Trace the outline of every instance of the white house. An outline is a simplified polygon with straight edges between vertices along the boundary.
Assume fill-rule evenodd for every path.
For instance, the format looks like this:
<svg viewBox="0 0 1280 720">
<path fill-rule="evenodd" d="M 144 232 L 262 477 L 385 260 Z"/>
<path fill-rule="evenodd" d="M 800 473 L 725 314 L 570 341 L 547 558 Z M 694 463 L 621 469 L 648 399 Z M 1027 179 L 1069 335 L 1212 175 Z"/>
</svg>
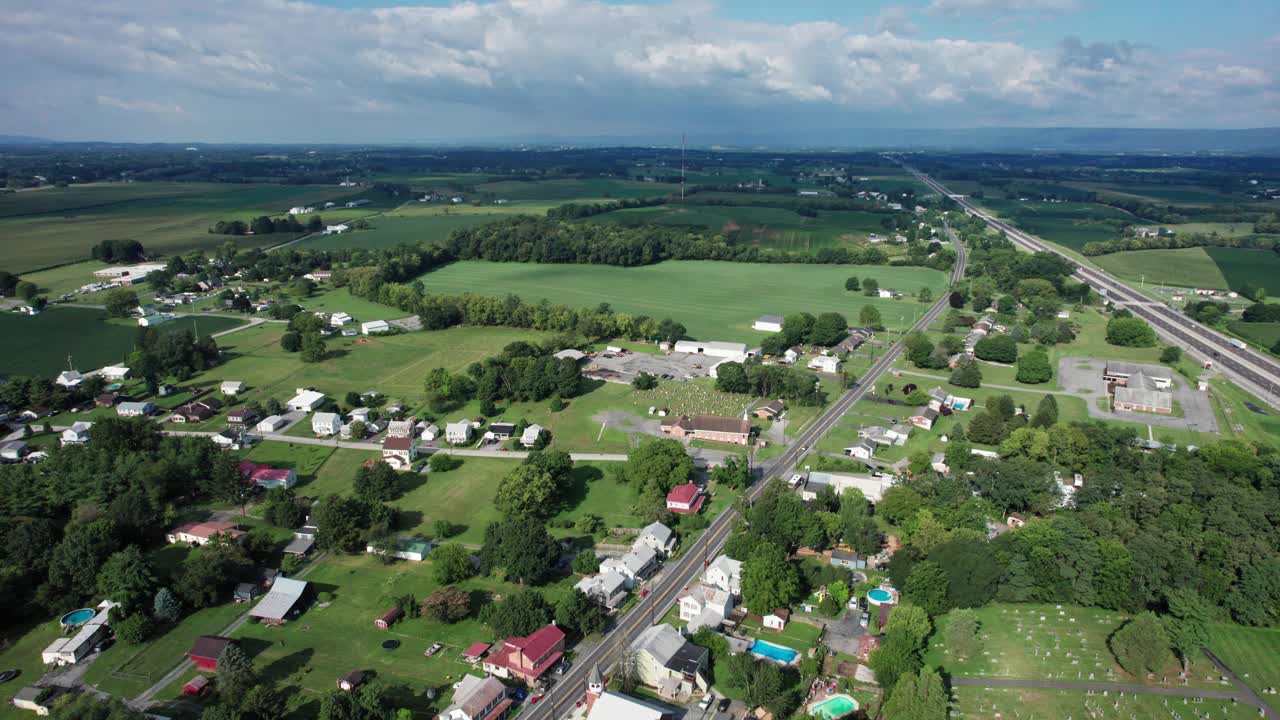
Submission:
<svg viewBox="0 0 1280 720">
<path fill-rule="evenodd" d="M 150 327 L 165 323 L 178 317 L 173 313 L 157 313 L 138 318 L 137 325 L 144 327 Z"/>
<path fill-rule="evenodd" d="M 897 294 L 894 290 L 890 289 L 878 289 L 878 297 L 881 299 L 891 299 L 897 296 Z"/>
<path fill-rule="evenodd" d="M 643 545 L 633 546 L 633 550 L 618 558 L 608 558 L 600 564 L 600 572 L 617 572 L 627 579 L 629 587 L 633 587 L 639 581 L 648 577 L 656 567 L 658 563 L 657 553 L 650 547 Z"/>
<path fill-rule="evenodd" d="M 289 209 L 288 214 L 293 215 L 307 214 L 314 211 L 314 207 L 302 206 L 296 206 Z"/>
<path fill-rule="evenodd" d="M 679 597 L 678 602 L 680 619 L 686 622 L 690 632 L 695 632 L 703 627 L 718 628 L 733 607 L 732 597 L 730 593 L 720 588 L 703 584 L 697 584 L 690 587 L 689 591 Z"/>
<path fill-rule="evenodd" d="M 465 420 L 447 424 L 445 432 L 446 441 L 452 444 L 459 444 L 468 442 L 472 439 L 473 427 L 469 421 Z"/>
<path fill-rule="evenodd" d="M 117 415 L 121 417 L 132 417 L 147 416 L 155 411 L 155 406 L 149 402 L 140 402 L 127 401 L 119 403 L 116 407 Z"/>
<path fill-rule="evenodd" d="M 891 439 L 895 445 L 903 445 L 907 440 L 911 431 L 911 425 L 902 423 L 897 423 L 885 432 L 885 436 Z"/>
<path fill-rule="evenodd" d="M 76 422 L 68 428 L 62 431 L 61 436 L 61 442 L 62 446 L 87 444 L 89 441 L 89 433 L 92 423 L 86 422 Z"/>
<path fill-rule="evenodd" d="M 341 327 L 355 321 L 348 313 L 342 312 L 336 312 L 331 315 L 329 321 L 330 326 Z"/>
<path fill-rule="evenodd" d="M 235 396 L 247 389 L 245 383 L 238 381 L 223 381 L 220 386 L 220 390 L 223 395 L 230 396 Z"/>
<path fill-rule="evenodd" d="M 530 448 L 537 444 L 544 430 L 541 425 L 533 424 L 525 429 L 522 433 L 519 441 L 522 447 Z"/>
<path fill-rule="evenodd" d="M 633 547 L 646 546 L 653 550 L 661 557 L 668 557 L 674 549 L 676 544 L 676 539 L 673 531 L 662 523 L 655 522 L 643 528 L 633 543 Z"/>
<path fill-rule="evenodd" d="M 784 318 L 777 315 L 763 315 L 756 319 L 752 327 L 755 330 L 774 333 L 782 331 Z"/>
<path fill-rule="evenodd" d="M 131 368 L 120 366 L 106 366 L 97 371 L 101 376 L 110 381 L 118 381 L 126 379 L 131 372 Z"/>
<path fill-rule="evenodd" d="M 211 437 L 211 441 L 221 449 L 240 450 L 244 443 L 244 439 L 241 433 L 230 428 L 227 428 L 220 431 Z"/>
<path fill-rule="evenodd" d="M 60 373 L 55 379 L 54 383 L 67 388 L 77 387 L 83 381 L 84 377 L 78 370 L 68 370 Z"/>
<path fill-rule="evenodd" d="M 367 335 L 383 333 L 390 331 L 391 327 L 385 320 L 376 320 L 374 321 L 366 322 L 362 324 L 361 329 L 362 334 Z"/>
<path fill-rule="evenodd" d="M 748 354 L 747 344 L 715 341 L 694 341 L 682 340 L 675 343 L 674 353 L 703 354 L 711 357 L 728 358 Z"/>
<path fill-rule="evenodd" d="M 419 423 L 420 431 L 420 439 L 424 442 L 432 442 L 440 437 L 441 431 L 437 425 L 423 422 Z"/>
<path fill-rule="evenodd" d="M 875 444 L 869 440 L 862 440 L 845 449 L 850 456 L 858 459 L 867 460 L 871 459 L 875 451 Z"/>
<path fill-rule="evenodd" d="M 358 421 L 366 423 L 369 423 L 372 410 L 367 407 L 358 407 L 352 409 L 347 415 L 349 420 L 353 422 Z"/>
<path fill-rule="evenodd" d="M 786 624 L 791 614 L 788 610 L 779 608 L 774 610 L 770 613 L 762 616 L 762 625 L 766 628 L 781 632 L 785 629 Z"/>
<path fill-rule="evenodd" d="M 725 555 L 720 555 L 713 561 L 704 574 L 704 583 L 708 585 L 722 589 L 736 596 L 741 594 L 741 573 L 742 563 Z"/>
<path fill-rule="evenodd" d="M 620 605 L 626 596 L 627 582 L 625 577 L 616 572 L 605 572 L 585 577 L 575 585 L 575 589 L 581 592 L 593 601 L 610 610 L 614 609 Z"/>
<path fill-rule="evenodd" d="M 787 363 L 794 364 L 803 354 L 803 348 L 796 346 L 787 349 L 784 353 L 784 358 Z"/>
<path fill-rule="evenodd" d="M 337 413 L 323 412 L 319 412 L 313 415 L 312 422 L 313 433 L 317 435 L 334 435 L 339 433 L 342 428 L 342 419 Z"/>
<path fill-rule="evenodd" d="M 410 467 L 417 456 L 417 439 L 412 437 L 404 437 L 386 436 L 382 444 L 382 459 L 395 468 L 406 469 Z"/>
<path fill-rule="evenodd" d="M 261 433 L 273 433 L 286 424 L 286 420 L 282 416 L 276 415 L 271 415 L 258 423 L 256 429 Z"/>
<path fill-rule="evenodd" d="M 340 224 L 336 225 L 328 225 L 323 232 L 324 235 L 339 234 L 347 231 L 351 228 L 345 224 Z"/>
<path fill-rule="evenodd" d="M 828 355 L 820 355 L 812 358 L 808 363 L 809 368 L 828 373 L 837 373 L 839 369 L 840 361 L 837 357 Z"/>
<path fill-rule="evenodd" d="M 312 412 L 322 405 L 325 399 L 325 394 L 316 391 L 298 388 L 295 396 L 286 404 L 291 411 L 306 412 Z"/>
</svg>

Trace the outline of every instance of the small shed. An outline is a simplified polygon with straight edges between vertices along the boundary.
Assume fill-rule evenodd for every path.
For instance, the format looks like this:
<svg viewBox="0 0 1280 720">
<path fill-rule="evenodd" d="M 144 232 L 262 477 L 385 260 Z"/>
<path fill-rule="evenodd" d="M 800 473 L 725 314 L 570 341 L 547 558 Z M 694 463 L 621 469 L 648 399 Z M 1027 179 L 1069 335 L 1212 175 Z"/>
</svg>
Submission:
<svg viewBox="0 0 1280 720">
<path fill-rule="evenodd" d="M 374 623 L 375 627 L 382 630 L 388 629 L 404 616 L 404 612 L 398 607 L 392 607 L 384 612 Z"/>
<path fill-rule="evenodd" d="M 207 677 L 201 675 L 194 678 L 185 684 L 182 689 L 183 695 L 191 697 L 200 697 L 208 691 L 209 685 L 209 681 Z"/>
<path fill-rule="evenodd" d="M 474 664 L 483 658 L 490 648 L 490 644 L 478 641 L 469 646 L 462 654 L 463 660 L 469 663 Z"/>
<path fill-rule="evenodd" d="M 256 599 L 261 594 L 262 590 L 261 586 L 254 583 L 239 583 L 234 592 L 234 600 L 237 602 L 251 602 Z"/>
<path fill-rule="evenodd" d="M 778 631 L 783 631 L 789 619 L 790 613 L 788 609 L 779 608 L 768 614 L 763 616 L 762 621 L 762 625 L 766 628 Z"/>
<path fill-rule="evenodd" d="M 343 691 L 350 692 L 354 690 L 364 683 L 365 673 L 359 670 L 352 670 L 343 675 L 337 682 L 338 688 Z"/>
</svg>

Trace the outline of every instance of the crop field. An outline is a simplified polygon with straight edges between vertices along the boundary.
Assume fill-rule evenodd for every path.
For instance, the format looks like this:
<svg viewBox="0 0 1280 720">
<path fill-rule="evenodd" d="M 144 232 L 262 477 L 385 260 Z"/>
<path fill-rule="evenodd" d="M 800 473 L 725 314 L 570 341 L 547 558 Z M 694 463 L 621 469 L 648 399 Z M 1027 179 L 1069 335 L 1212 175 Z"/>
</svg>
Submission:
<svg viewBox="0 0 1280 720">
<path fill-rule="evenodd" d="M 1273 709 L 1280 711 L 1280 696 L 1263 694 L 1262 689 L 1280 687 L 1280 641 L 1280 628 L 1253 628 L 1227 624 L 1220 624 L 1213 627 L 1209 648 L 1250 687 L 1259 693 Z"/>
<path fill-rule="evenodd" d="M 1065 605 L 997 604 L 976 608 L 983 645 L 981 656 L 965 658 L 954 656 L 944 644 L 947 616 L 938 619 L 925 659 L 926 664 L 958 677 L 1010 678 L 1078 682 L 1106 682 L 1180 686 L 1180 664 L 1173 652 L 1169 652 L 1167 674 L 1158 674 L 1151 680 L 1135 678 L 1119 667 L 1107 645 L 1107 638 L 1129 619 L 1125 614 L 1102 609 Z M 1206 657 L 1192 658 L 1188 680 L 1191 687 L 1218 687 L 1218 674 Z"/>
<path fill-rule="evenodd" d="M 0 313 L 0 333 L 9 338 L 5 352 L 0 355 L 0 376 L 17 375 L 52 377 L 67 366 L 69 354 L 76 369 L 86 371 L 122 361 L 132 348 L 138 329 L 133 320 L 109 320 L 105 311 L 75 308 L 52 308 L 34 317 L 12 313 Z M 193 328 L 192 320 L 196 321 L 201 336 L 211 334 L 243 324 L 242 319 L 215 317 L 180 318 L 158 326 L 160 332 Z"/>
<path fill-rule="evenodd" d="M 1097 256 L 1089 259 L 1096 265 L 1119 278 L 1135 282 L 1144 281 L 1150 284 L 1162 284 L 1175 286 L 1220 289 L 1228 289 L 1227 278 L 1203 247 L 1177 249 L 1128 251 Z"/>
<path fill-rule="evenodd" d="M 989 688 L 958 686 L 951 691 L 955 699 L 950 717 L 965 720 L 987 720 L 991 718 L 1017 718 L 1021 720 L 1065 720 L 1069 718 L 1088 718 L 1092 720 L 1174 720 L 1194 718 L 1211 718 L 1215 720 L 1245 720 L 1258 718 L 1257 708 L 1224 700 L 1186 698 L 1149 695 L 1088 693 L 1083 691 L 1021 688 Z"/>
<path fill-rule="evenodd" d="M 504 181 L 480 184 L 475 186 L 476 191 L 485 195 L 514 201 L 523 200 L 568 202 L 584 198 L 597 198 L 612 199 L 658 197 L 679 191 L 679 186 L 675 184 L 646 182 L 608 178 L 581 179 L 562 179 L 531 181 Z"/>
<path fill-rule="evenodd" d="M 661 318 L 671 317 L 686 325 L 690 336 L 704 340 L 758 342 L 765 334 L 751 329 L 752 322 L 762 314 L 841 312 L 851 321 L 856 321 L 860 308 L 869 304 L 878 307 L 889 325 L 902 317 L 904 322 L 923 313 L 928 306 L 909 297 L 897 301 L 874 299 L 843 290 L 846 277 L 877 278 L 881 288 L 894 288 L 908 296 L 927 286 L 937 298 L 946 286 L 945 274 L 931 269 L 881 266 L 771 265 L 701 261 L 670 261 L 655 265 L 631 268 L 595 265 L 568 265 L 472 262 L 458 262 L 419 277 L 429 292 L 457 294 L 479 290 L 496 293 L 513 293 L 532 303 L 544 298 L 552 302 L 591 308 L 606 301 L 616 310 Z"/>
<path fill-rule="evenodd" d="M 1095 192 L 1104 197 L 1108 196 L 1129 199 L 1137 199 L 1150 203 L 1160 205 L 1176 204 L 1201 206 L 1219 204 L 1239 204 L 1248 199 L 1238 195 L 1225 194 L 1211 188 L 1197 185 L 1116 183 L 1065 183 L 1071 187 Z"/>
<path fill-rule="evenodd" d="M 1280 323 L 1248 323 L 1239 321 L 1229 323 L 1228 327 L 1230 331 L 1242 337 L 1267 349 L 1272 348 L 1280 339 Z"/>
<path fill-rule="evenodd" d="M 1056 203 L 1047 202 L 986 199 L 981 204 L 1013 222 L 1023 229 L 1046 240 L 1079 251 L 1087 242 L 1112 240 L 1118 237 L 1121 225 L 1141 221 L 1121 211 L 1101 204 L 1068 202 Z"/>
<path fill-rule="evenodd" d="M 0 265 L 13 272 L 24 272 L 88 257 L 91 246 L 103 239 L 127 238 L 138 240 L 151 252 L 177 253 L 196 248 L 210 248 L 230 239 L 206 232 L 219 219 L 245 219 L 264 214 L 279 215 L 293 205 L 342 200 L 360 194 L 336 187 L 191 183 L 136 183 L 132 184 L 106 184 L 18 193 L 0 197 Z M 288 238 L 268 235 L 239 237 L 235 241 L 245 247 L 269 245 Z"/>
<path fill-rule="evenodd" d="M 285 329 L 283 324 L 266 324 L 225 336 L 220 344 L 228 361 L 196 377 L 192 384 L 201 385 L 235 379 L 245 382 L 249 388 L 246 400 L 264 400 L 270 396 L 286 401 L 298 387 L 314 387 L 332 397 L 340 397 L 348 391 L 376 390 L 390 397 L 421 398 L 426 374 L 432 368 L 443 367 L 453 371 L 500 351 L 507 344 L 516 340 L 538 340 L 544 336 L 536 331 L 499 328 L 463 328 L 377 337 L 331 338 L 328 343 L 329 357 L 320 363 L 302 363 L 297 354 L 285 353 L 278 344 Z"/>
<path fill-rule="evenodd" d="M 766 207 L 702 205 L 667 205 L 656 207 L 621 210 L 591 218 L 590 222 L 619 222 L 626 223 L 651 222 L 659 224 L 701 226 L 713 232 L 738 231 L 743 242 L 762 247 L 800 252 L 806 252 L 828 247 L 845 247 L 863 244 L 868 233 L 885 233 L 880 221 L 885 216 L 862 211 L 820 211 L 817 218 L 804 217 L 788 209 Z"/>
<path fill-rule="evenodd" d="M 1238 248 L 1212 247 L 1205 249 L 1207 254 L 1217 265 L 1227 280 L 1229 287 L 1238 288 L 1246 284 L 1266 288 L 1269 295 L 1280 295 L 1280 255 L 1273 252 Z"/>
</svg>

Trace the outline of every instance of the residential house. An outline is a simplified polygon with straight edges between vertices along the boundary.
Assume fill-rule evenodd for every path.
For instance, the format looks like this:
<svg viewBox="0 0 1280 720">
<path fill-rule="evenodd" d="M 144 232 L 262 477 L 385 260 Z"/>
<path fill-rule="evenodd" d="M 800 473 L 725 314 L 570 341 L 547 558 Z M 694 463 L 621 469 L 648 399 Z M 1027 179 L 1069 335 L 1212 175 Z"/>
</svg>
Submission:
<svg viewBox="0 0 1280 720">
<path fill-rule="evenodd" d="M 243 406 L 227 412 L 227 423 L 229 425 L 241 428 L 246 428 L 257 421 L 257 414 L 254 410 L 247 406 Z"/>
<path fill-rule="evenodd" d="M 725 555 L 719 555 L 704 572 L 703 579 L 704 584 L 719 588 L 728 592 L 735 596 L 741 596 L 741 575 L 742 563 Z"/>
<path fill-rule="evenodd" d="M 865 569 L 867 564 L 865 558 L 853 550 L 837 549 L 832 549 L 829 564 L 835 566 L 850 569 Z"/>
<path fill-rule="evenodd" d="M 838 357 L 831 355 L 819 355 L 810 359 L 807 365 L 810 369 L 814 369 L 819 371 L 833 374 L 839 372 L 840 361 Z"/>
<path fill-rule="evenodd" d="M 357 421 L 369 424 L 372 413 L 372 409 L 368 407 L 356 407 L 347 413 L 347 417 L 352 423 Z"/>
<path fill-rule="evenodd" d="M 890 288 L 878 289 L 877 296 L 881 299 L 892 299 L 897 297 L 901 297 L 901 294 Z"/>
<path fill-rule="evenodd" d="M 682 415 L 676 418 L 669 418 L 661 421 L 660 429 L 664 433 L 680 439 L 688 438 L 744 445 L 748 445 L 751 431 L 750 421 L 745 418 L 739 418 L 709 415 L 702 415 L 691 417 Z"/>
<path fill-rule="evenodd" d="M 829 473 L 825 472 L 813 471 L 805 474 L 801 498 L 807 501 L 815 499 L 822 491 L 824 486 L 830 486 L 838 496 L 852 488 L 857 489 L 871 502 L 878 502 L 888 488 L 892 486 L 893 476 L 886 474 Z"/>
<path fill-rule="evenodd" d="M 793 364 L 798 361 L 803 354 L 803 349 L 799 346 L 794 346 L 785 350 L 783 354 L 783 361 L 788 364 Z"/>
<path fill-rule="evenodd" d="M 242 431 L 230 427 L 222 430 L 210 437 L 211 441 L 220 448 L 226 450 L 238 450 L 247 444 Z"/>
<path fill-rule="evenodd" d="M 114 407 L 121 397 L 118 393 L 110 392 L 98 394 L 95 398 L 95 407 L 100 408 L 110 408 Z"/>
<path fill-rule="evenodd" d="M 223 381 L 220 386 L 220 392 L 226 396 L 235 396 L 245 391 L 247 386 L 242 381 Z"/>
<path fill-rule="evenodd" d="M 904 445 L 908 439 L 911 431 L 911 425 L 902 423 L 896 423 L 885 432 L 885 436 L 891 439 L 894 445 L 899 446 Z"/>
<path fill-rule="evenodd" d="M 393 420 L 388 423 L 387 428 L 387 436 L 398 438 L 412 438 L 415 434 L 415 418 L 410 417 L 404 420 Z"/>
<path fill-rule="evenodd" d="M 730 342 L 681 340 L 676 342 L 673 351 L 679 353 L 700 354 L 712 357 L 727 358 L 749 355 L 747 344 Z"/>
<path fill-rule="evenodd" d="M 928 392 L 929 398 L 928 407 L 940 412 L 944 407 L 949 408 L 952 400 L 952 396 L 940 387 L 936 387 Z"/>
<path fill-rule="evenodd" d="M 185 523 L 168 531 L 165 538 L 169 544 L 184 543 L 195 545 L 206 545 L 216 534 L 228 535 L 233 539 L 237 539 L 245 534 L 235 522 L 210 520 L 211 521 Z"/>
<path fill-rule="evenodd" d="M 14 440 L 0 444 L 0 460 L 12 462 L 21 461 L 29 450 L 28 444 L 22 440 Z"/>
<path fill-rule="evenodd" d="M 484 438 L 490 441 L 503 441 L 509 439 L 515 431 L 516 427 L 514 423 L 502 422 L 496 422 L 490 424 Z"/>
<path fill-rule="evenodd" d="M 869 440 L 861 440 L 851 446 L 845 448 L 846 452 L 852 457 L 864 460 L 870 460 L 873 456 L 875 452 L 876 444 Z"/>
<path fill-rule="evenodd" d="M 441 433 L 440 429 L 437 425 L 430 423 L 422 422 L 417 425 L 420 427 L 420 439 L 424 442 L 433 442 L 440 437 Z"/>
<path fill-rule="evenodd" d="M 408 469 L 417 457 L 417 439 L 412 437 L 400 437 L 386 436 L 382 444 L 382 459 L 396 469 Z"/>
<path fill-rule="evenodd" d="M 430 542 L 416 537 L 401 537 L 396 540 L 395 547 L 389 551 L 389 556 L 399 559 L 421 563 L 430 552 L 433 546 Z M 376 555 L 388 554 L 387 550 L 380 549 L 372 545 L 366 545 L 366 553 Z"/>
<path fill-rule="evenodd" d="M 263 590 L 261 586 L 255 583 L 238 583 L 233 593 L 233 601 L 237 603 L 253 602 L 262 594 Z"/>
<path fill-rule="evenodd" d="M 467 443 L 472 439 L 473 427 L 471 422 L 465 420 L 446 424 L 445 435 L 446 441 L 451 444 L 460 444 Z"/>
<path fill-rule="evenodd" d="M 128 378 L 131 372 L 131 368 L 120 366 L 103 366 L 98 372 L 103 378 L 109 381 L 120 381 Z"/>
<path fill-rule="evenodd" d="M 390 331 L 392 327 L 389 323 L 383 320 L 376 320 L 363 323 L 361 326 L 361 333 L 365 335 L 369 335 L 385 333 Z"/>
<path fill-rule="evenodd" d="M 312 390 L 298 388 L 295 395 L 287 404 L 288 410 L 299 412 L 312 412 L 321 407 L 325 400 L 325 395 L 319 392 Z"/>
<path fill-rule="evenodd" d="M 646 545 L 636 544 L 632 550 L 620 557 L 606 559 L 600 564 L 600 573 L 612 571 L 617 572 L 626 579 L 628 588 L 633 587 L 640 581 L 645 579 L 656 569 L 658 562 L 656 551 Z"/>
<path fill-rule="evenodd" d="M 762 419 L 775 420 L 781 416 L 785 408 L 784 402 L 780 399 L 775 399 L 762 404 L 753 409 L 753 413 L 757 418 Z"/>
<path fill-rule="evenodd" d="M 343 312 L 337 312 L 330 315 L 329 320 L 329 325 L 333 327 L 341 327 L 354 322 L 354 318 L 347 313 Z"/>
<path fill-rule="evenodd" d="M 338 224 L 336 225 L 327 225 L 323 231 L 322 231 L 324 235 L 340 234 L 349 230 L 349 226 L 345 224 Z"/>
<path fill-rule="evenodd" d="M 762 315 L 754 321 L 752 328 L 759 331 L 774 333 L 782 332 L 784 317 L 776 315 Z"/>
<path fill-rule="evenodd" d="M 78 370 L 61 371 L 55 379 L 55 384 L 68 388 L 72 388 L 77 386 L 83 381 L 84 377 Z"/>
<path fill-rule="evenodd" d="M 171 415 L 169 421 L 173 423 L 200 423 L 214 416 L 222 406 L 221 402 L 214 398 L 207 398 L 203 400 L 194 401 L 178 406 Z"/>
<path fill-rule="evenodd" d="M 950 472 L 949 466 L 946 462 L 944 453 L 938 452 L 933 454 L 931 461 L 931 468 L 937 473 L 945 475 Z"/>
<path fill-rule="evenodd" d="M 779 608 L 774 610 L 770 613 L 762 616 L 762 625 L 766 628 L 780 632 L 784 630 L 787 622 L 789 621 L 790 613 L 789 609 Z"/>
<path fill-rule="evenodd" d="M 633 547 L 645 546 L 651 549 L 661 558 L 669 557 L 676 545 L 676 537 L 670 528 L 659 522 L 653 522 L 642 529 L 633 543 Z"/>
<path fill-rule="evenodd" d="M 61 445 L 65 446 L 70 445 L 78 445 L 87 444 L 90 439 L 90 431 L 92 423 L 82 421 L 73 423 L 70 427 L 62 431 L 61 436 Z"/>
<path fill-rule="evenodd" d="M 709 660 L 709 651 L 705 648 L 691 644 L 674 628 L 666 624 L 658 624 L 646 628 L 631 646 L 636 658 L 637 674 L 643 684 L 657 689 L 659 695 L 665 699 L 671 699 L 709 688 L 706 676 Z"/>
<path fill-rule="evenodd" d="M 482 678 L 472 675 L 464 675 L 454 691 L 451 704 L 438 716 L 438 720 L 499 720 L 507 715 L 514 700 L 510 697 L 507 687 L 500 681 L 492 677 Z"/>
<path fill-rule="evenodd" d="M 627 579 L 619 573 L 610 571 L 584 577 L 574 587 L 593 601 L 609 610 L 617 609 L 625 599 L 627 591 Z"/>
<path fill-rule="evenodd" d="M 234 639 L 220 636 L 204 635 L 196 638 L 187 654 L 199 670 L 214 672 L 218 671 L 218 661 L 223 651 L 229 646 L 237 643 Z"/>
<path fill-rule="evenodd" d="M 563 656 L 565 645 L 565 634 L 554 623 L 544 627 L 525 637 L 514 636 L 506 639 L 500 647 L 490 653 L 482 662 L 485 672 L 500 678 L 521 681 L 534 686 Z"/>
<path fill-rule="evenodd" d="M 1011 513 L 1006 520 L 1007 525 L 1012 528 L 1023 528 L 1026 524 L 1026 519 L 1021 513 Z"/>
<path fill-rule="evenodd" d="M 717 631 L 733 607 L 732 594 L 720 588 L 699 583 L 692 586 L 678 598 L 679 616 L 681 620 L 686 622 L 688 630 L 692 633 L 704 627 Z"/>
<path fill-rule="evenodd" d="M 297 482 L 296 470 L 291 468 L 278 468 L 268 465 L 255 463 L 248 461 L 241 461 L 238 466 L 242 479 L 265 489 L 284 488 L 293 488 Z"/>
<path fill-rule="evenodd" d="M 856 350 L 869 339 L 873 335 L 870 331 L 862 329 L 854 329 L 850 333 L 843 341 L 836 346 L 835 350 L 840 353 L 848 353 Z"/>
<path fill-rule="evenodd" d="M 329 281 L 332 277 L 332 270 L 314 270 L 302 276 L 305 278 L 316 282 Z"/>
<path fill-rule="evenodd" d="M 923 406 L 916 409 L 913 414 L 908 420 L 909 423 L 926 430 L 931 430 L 939 415 L 938 411 L 928 406 Z"/>
<path fill-rule="evenodd" d="M 519 440 L 521 446 L 525 448 L 532 448 L 538 444 L 544 431 L 543 427 L 537 424 L 532 424 L 523 431 Z"/>
<path fill-rule="evenodd" d="M 285 426 L 288 422 L 282 416 L 276 415 L 271 415 L 257 423 L 256 429 L 260 433 L 273 433 Z"/>
<path fill-rule="evenodd" d="M 142 402 L 127 401 L 119 403 L 116 407 L 117 415 L 121 417 L 139 417 L 151 415 L 155 410 L 155 406 L 150 402 Z"/>
<path fill-rule="evenodd" d="M 693 482 L 689 482 L 673 488 L 666 496 L 666 507 L 668 511 L 679 514 L 696 514 L 701 508 L 705 500 L 705 496 L 700 486 Z"/>
<path fill-rule="evenodd" d="M 312 418 L 312 427 L 314 435 L 327 436 L 336 435 L 342 430 L 342 418 L 337 413 L 325 412 L 316 412 Z"/>
</svg>

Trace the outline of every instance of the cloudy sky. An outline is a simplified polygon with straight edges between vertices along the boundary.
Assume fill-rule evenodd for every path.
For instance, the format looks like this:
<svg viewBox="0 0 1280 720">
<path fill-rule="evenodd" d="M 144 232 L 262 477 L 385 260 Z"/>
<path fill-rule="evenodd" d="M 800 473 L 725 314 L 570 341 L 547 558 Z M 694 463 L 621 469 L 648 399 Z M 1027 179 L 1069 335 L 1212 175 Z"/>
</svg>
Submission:
<svg viewBox="0 0 1280 720">
<path fill-rule="evenodd" d="M 0 133 L 71 139 L 146 141 L 422 141 L 543 136 L 648 135 L 659 133 L 888 127 L 1063 126 L 1234 128 L 1280 125 L 1280 1 L 1254 0 L 904 0 L 889 5 L 857 0 L 626 0 L 517 0 L 399 3 L 358 0 L 0 0 L 0 62 L 5 79 L 0 97 Z"/>
</svg>

